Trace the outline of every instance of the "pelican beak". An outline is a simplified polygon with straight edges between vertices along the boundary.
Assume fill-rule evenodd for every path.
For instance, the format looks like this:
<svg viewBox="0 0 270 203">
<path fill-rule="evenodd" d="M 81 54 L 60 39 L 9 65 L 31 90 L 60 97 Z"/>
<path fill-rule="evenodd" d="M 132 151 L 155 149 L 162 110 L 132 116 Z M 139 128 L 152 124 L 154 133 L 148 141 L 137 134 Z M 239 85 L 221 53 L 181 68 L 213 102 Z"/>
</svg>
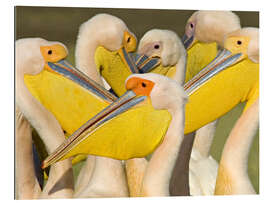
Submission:
<svg viewBox="0 0 270 203">
<path fill-rule="evenodd" d="M 50 155 L 43 161 L 42 166 L 43 169 L 56 162 L 60 160 L 69 152 L 75 147 L 78 145 L 89 136 L 91 136 L 92 131 L 93 132 L 99 127 L 108 121 L 138 104 L 144 101 L 148 97 L 144 96 L 137 96 L 132 90 L 128 91 L 118 99 L 100 112 L 95 116 L 89 120 L 77 130 L 61 145 Z"/>
<path fill-rule="evenodd" d="M 139 70 L 136 65 L 135 62 L 131 56 L 133 55 L 130 55 L 125 47 L 123 47 L 119 50 L 119 54 L 122 60 L 129 69 L 131 73 L 139 73 Z"/>
<path fill-rule="evenodd" d="M 226 49 L 222 49 L 213 60 L 212 62 L 211 62 L 196 75 L 184 85 L 184 88 L 186 92 L 190 95 L 198 89 L 203 85 L 209 80 L 220 72 L 226 69 L 232 65 L 240 61 L 241 59 L 242 54 L 240 53 L 233 54 L 233 53 Z"/>
<path fill-rule="evenodd" d="M 78 69 L 71 66 L 68 62 L 64 60 L 60 60 L 60 61 L 53 63 L 48 61 L 45 65 L 45 69 L 51 72 L 56 73 L 71 80 L 76 83 L 83 87 L 89 91 L 99 96 L 105 100 L 110 102 L 114 102 L 117 98 L 103 87 L 94 81 L 89 78 L 83 73 Z"/>
<path fill-rule="evenodd" d="M 185 33 L 182 38 L 183 39 L 181 39 L 183 43 L 186 50 L 188 50 L 190 47 L 191 49 L 191 47 L 195 42 L 196 41 L 193 34 L 190 36 L 189 36 Z"/>
<path fill-rule="evenodd" d="M 156 67 L 161 64 L 161 58 L 158 56 L 151 56 L 136 54 L 134 59 L 137 69 L 138 67 L 139 73 L 147 73 L 154 69 Z"/>
<path fill-rule="evenodd" d="M 160 57 L 156 56 L 150 56 L 150 57 L 144 54 L 132 53 L 128 53 L 124 46 L 119 52 L 123 60 L 129 69 L 130 69 L 131 73 L 136 74 L 141 73 L 145 73 L 149 72 L 161 63 L 161 61 Z"/>
</svg>

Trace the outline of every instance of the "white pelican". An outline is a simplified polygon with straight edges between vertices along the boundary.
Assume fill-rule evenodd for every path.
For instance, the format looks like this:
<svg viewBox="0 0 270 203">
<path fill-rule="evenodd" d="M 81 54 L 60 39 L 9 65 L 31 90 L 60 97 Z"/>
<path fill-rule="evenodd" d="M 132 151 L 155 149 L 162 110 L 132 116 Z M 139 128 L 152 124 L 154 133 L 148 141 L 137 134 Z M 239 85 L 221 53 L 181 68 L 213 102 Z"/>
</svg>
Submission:
<svg viewBox="0 0 270 203">
<path fill-rule="evenodd" d="M 45 60 L 44 58 L 52 60 L 60 59 L 66 57 L 67 53 L 65 46 L 57 42 L 51 42 L 38 38 L 16 40 L 16 105 L 18 109 L 16 117 L 17 122 L 16 125 L 16 149 L 16 177 L 18 184 L 18 198 L 68 198 L 73 196 L 73 178 L 71 161 L 67 159 L 52 166 L 50 172 L 50 176 L 42 192 L 37 183 L 33 169 L 33 159 L 31 154 L 32 144 L 31 130 L 28 121 L 39 133 L 45 144 L 48 151 L 51 152 L 61 143 L 65 140 L 65 138 L 61 127 L 55 117 L 31 95 L 24 82 L 24 75 L 36 75 L 43 71 L 45 64 Z M 46 49 L 50 49 L 50 53 L 45 51 Z M 33 188 L 28 188 L 29 184 Z M 25 170 L 29 168 L 29 172 Z"/>
<path fill-rule="evenodd" d="M 218 47 L 223 47 L 223 40 L 225 35 L 233 31 L 241 28 L 239 16 L 230 11 L 197 11 L 188 19 L 185 30 L 185 34 L 183 37 L 184 44 L 187 49 L 187 62 L 186 83 L 217 55 Z M 218 165 L 217 163 L 210 154 L 210 150 L 218 120 L 216 120 L 197 130 L 191 155 L 190 166 L 190 191 L 192 195 L 212 195 L 214 192 L 215 183 Z"/>
<path fill-rule="evenodd" d="M 106 14 L 98 14 L 82 24 L 80 27 L 75 51 L 76 61 L 76 66 L 89 77 L 101 85 L 104 85 L 101 79 L 101 75 L 105 78 L 111 78 L 115 77 L 115 73 L 119 73 L 119 68 L 126 70 L 121 61 L 123 47 L 128 51 L 126 52 L 134 51 L 136 47 L 136 39 L 122 20 L 114 16 Z M 104 157 L 99 157 L 89 156 L 80 173 L 76 185 L 75 197 L 119 197 L 128 196 L 128 190 L 124 168 L 121 161 Z M 114 83 L 110 82 L 108 83 L 114 87 Z"/>
<path fill-rule="evenodd" d="M 228 34 L 224 42 L 224 47 L 234 52 L 242 52 L 242 61 L 232 67 L 231 68 L 238 77 L 238 88 L 243 88 L 244 99 L 247 101 L 244 111 L 238 120 L 227 140 L 223 150 L 219 167 L 215 190 L 215 194 L 254 194 L 255 192 L 247 174 L 248 155 L 250 147 L 257 130 L 259 119 L 258 115 L 259 97 L 259 29 L 257 28 L 247 27 Z"/>
<path fill-rule="evenodd" d="M 142 180 L 140 192 L 140 196 L 169 196 L 169 185 L 171 176 L 181 143 L 184 137 L 184 114 L 185 104 L 188 97 L 181 86 L 176 82 L 158 74 L 149 73 L 140 75 L 134 74 L 127 79 L 126 86 L 128 90 L 132 90 L 136 93 L 143 94 L 150 97 L 154 108 L 157 109 L 167 109 L 172 116 L 172 120 L 162 143 L 154 152 L 150 160 L 146 165 L 144 174 Z M 140 91 L 140 89 L 146 89 L 141 84 L 153 83 L 153 87 L 151 89 Z"/>
<path fill-rule="evenodd" d="M 231 32 L 241 28 L 240 21 L 239 17 L 231 11 L 195 11 L 192 15 L 188 20 L 186 24 L 185 31 L 183 38 L 184 45 L 187 49 L 187 61 L 186 82 L 190 80 L 196 74 L 216 56 L 219 47 L 223 47 L 223 40 L 225 35 Z M 210 149 L 214 134 L 216 126 L 216 120 L 201 129 L 197 130 L 196 134 L 201 136 L 195 136 L 194 146 L 194 150 L 198 150 L 199 152 L 193 153 L 194 159 L 200 160 L 201 158 L 208 159 L 213 166 L 212 167 L 216 168 L 216 164 L 212 162 L 212 158 L 210 155 Z M 213 186 L 211 191 L 206 191 L 201 194 L 211 194 L 213 190 Z M 198 178 L 202 175 L 197 174 Z M 198 157 L 194 156 L 198 153 Z M 195 167 L 194 169 L 194 173 L 196 173 Z"/>
</svg>

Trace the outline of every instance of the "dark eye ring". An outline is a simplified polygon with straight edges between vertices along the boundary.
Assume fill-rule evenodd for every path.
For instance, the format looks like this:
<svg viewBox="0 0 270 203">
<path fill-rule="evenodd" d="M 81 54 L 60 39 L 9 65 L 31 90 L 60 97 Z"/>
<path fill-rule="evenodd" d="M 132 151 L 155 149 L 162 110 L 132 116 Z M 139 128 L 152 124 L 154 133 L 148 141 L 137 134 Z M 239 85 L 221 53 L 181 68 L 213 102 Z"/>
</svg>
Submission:
<svg viewBox="0 0 270 203">
<path fill-rule="evenodd" d="M 50 56 L 52 54 L 52 50 L 49 50 L 48 53 Z"/>
<path fill-rule="evenodd" d="M 129 38 L 128 36 L 127 43 L 129 43 L 131 39 L 130 36 Z"/>
<path fill-rule="evenodd" d="M 159 45 L 155 45 L 154 47 L 155 49 L 159 49 Z"/>
<path fill-rule="evenodd" d="M 146 87 L 147 86 L 143 81 L 142 83 L 142 87 Z"/>
<path fill-rule="evenodd" d="M 242 41 L 238 40 L 237 43 L 239 45 L 243 44 L 242 43 Z"/>
<path fill-rule="evenodd" d="M 190 23 L 190 27 L 193 28 L 194 27 L 193 23 Z"/>
</svg>

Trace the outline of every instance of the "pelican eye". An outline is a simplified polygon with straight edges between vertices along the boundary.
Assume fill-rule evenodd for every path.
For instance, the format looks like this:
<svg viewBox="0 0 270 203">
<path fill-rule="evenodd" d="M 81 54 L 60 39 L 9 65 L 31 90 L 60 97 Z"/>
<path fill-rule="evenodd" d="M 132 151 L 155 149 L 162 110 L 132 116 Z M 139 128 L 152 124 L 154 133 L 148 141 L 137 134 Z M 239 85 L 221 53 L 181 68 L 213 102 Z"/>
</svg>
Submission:
<svg viewBox="0 0 270 203">
<path fill-rule="evenodd" d="M 52 50 L 49 50 L 48 53 L 50 56 L 52 54 Z"/>
<path fill-rule="evenodd" d="M 142 87 L 146 88 L 144 87 L 148 86 L 143 82 L 142 83 Z"/>
<path fill-rule="evenodd" d="M 242 43 L 242 41 L 238 40 L 237 43 L 239 45 L 243 44 Z"/>
<path fill-rule="evenodd" d="M 190 27 L 193 28 L 194 27 L 193 23 L 190 23 Z"/>
<path fill-rule="evenodd" d="M 128 44 L 130 42 L 131 38 L 132 37 L 128 37 L 127 42 Z"/>
<path fill-rule="evenodd" d="M 159 45 L 155 45 L 154 47 L 155 49 L 159 49 Z"/>
</svg>

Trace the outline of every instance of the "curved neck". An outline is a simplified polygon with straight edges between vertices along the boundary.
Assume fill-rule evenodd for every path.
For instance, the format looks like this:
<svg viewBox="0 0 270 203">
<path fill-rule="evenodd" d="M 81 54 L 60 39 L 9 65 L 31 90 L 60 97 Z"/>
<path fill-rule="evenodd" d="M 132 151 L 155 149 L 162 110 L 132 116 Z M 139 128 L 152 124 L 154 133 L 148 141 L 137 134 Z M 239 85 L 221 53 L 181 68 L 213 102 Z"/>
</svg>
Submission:
<svg viewBox="0 0 270 203">
<path fill-rule="evenodd" d="M 76 67 L 78 68 L 96 82 L 102 85 L 103 85 L 103 83 L 101 79 L 101 77 L 97 69 L 95 62 L 95 52 L 97 48 L 99 45 L 98 40 L 95 34 L 90 35 L 92 34 L 82 32 L 78 38 L 76 43 L 75 54 Z M 90 36 L 92 37 L 90 39 L 89 35 Z"/>
<path fill-rule="evenodd" d="M 250 182 L 247 171 L 248 167 L 248 157 L 250 149 L 253 139 L 256 134 L 258 128 L 259 122 L 259 104 L 258 99 L 251 107 L 244 112 L 238 120 L 236 124 L 230 134 L 226 142 L 225 146 L 223 150 L 222 157 L 220 162 L 220 166 L 222 166 L 224 171 L 227 173 L 226 176 L 230 177 L 231 180 L 234 180 L 232 184 L 232 190 L 239 190 L 243 191 L 246 188 L 248 188 L 248 191 L 254 191 Z M 216 185 L 222 184 L 218 178 Z M 241 183 L 245 182 L 245 185 L 241 184 Z M 220 176 L 220 174 L 217 175 Z"/>
<path fill-rule="evenodd" d="M 152 196 L 169 196 L 169 185 L 172 172 L 177 158 L 178 152 L 184 136 L 184 106 L 179 106 L 179 108 L 173 112 L 169 111 L 172 115 L 172 120 L 162 143 L 155 151 L 152 156 L 151 160 L 149 161 L 143 182 L 142 193 L 143 195 Z"/>
<path fill-rule="evenodd" d="M 172 79 L 178 82 L 182 85 L 184 85 L 186 74 L 185 76 L 186 72 L 186 55 L 183 55 L 178 61 L 176 65 L 176 72 Z"/>
<path fill-rule="evenodd" d="M 111 197 L 114 196 L 127 196 L 127 186 L 124 173 L 124 169 L 120 160 L 116 160 L 109 158 L 96 156 L 94 160 L 88 158 L 86 163 L 92 165 L 92 174 L 87 185 L 82 186 L 78 192 L 76 192 L 76 196 L 85 197 L 93 197 L 97 196 L 96 191 L 101 192 Z M 99 33 L 94 27 L 94 25 L 89 25 L 88 29 L 84 27 L 79 34 L 76 44 L 75 53 L 76 63 L 76 67 L 86 74 L 90 78 L 104 87 L 104 84 L 95 62 L 95 53 L 98 46 L 108 45 L 109 44 L 101 40 L 109 36 L 103 36 L 104 33 Z M 88 173 L 90 172 L 85 170 L 80 176 L 83 176 L 83 173 Z"/>
</svg>

